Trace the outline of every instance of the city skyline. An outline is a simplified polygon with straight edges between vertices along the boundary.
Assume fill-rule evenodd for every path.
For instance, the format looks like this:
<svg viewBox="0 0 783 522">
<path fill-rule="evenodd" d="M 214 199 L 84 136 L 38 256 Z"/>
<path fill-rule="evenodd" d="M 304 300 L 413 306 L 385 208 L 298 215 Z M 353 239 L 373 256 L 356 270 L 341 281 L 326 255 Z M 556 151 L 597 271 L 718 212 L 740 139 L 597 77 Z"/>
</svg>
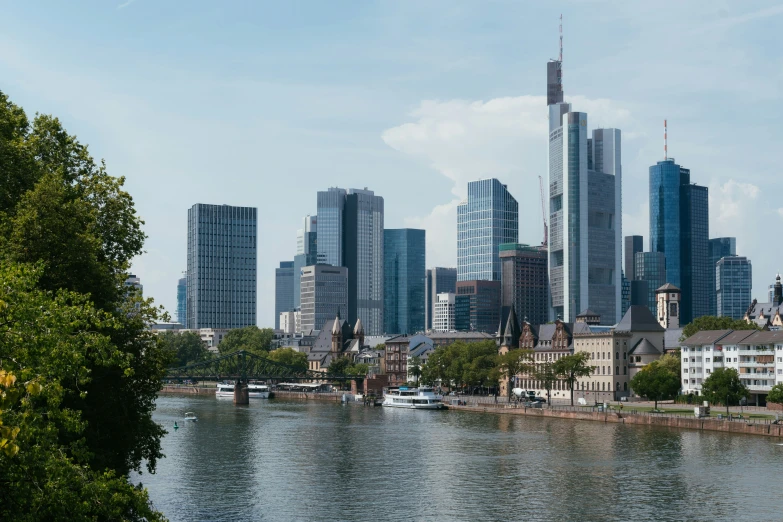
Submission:
<svg viewBox="0 0 783 522">
<path fill-rule="evenodd" d="M 691 169 L 693 177 L 709 188 L 711 237 L 737 237 L 737 251 L 754 261 L 754 297 L 761 299 L 779 267 L 780 252 L 769 252 L 754 222 L 779 225 L 783 212 L 773 197 L 782 187 L 769 151 L 781 137 L 764 107 L 781 96 L 780 82 L 762 79 L 779 68 L 780 58 L 763 51 L 765 39 L 783 11 L 772 3 L 726 6 L 698 3 L 660 7 L 607 4 L 603 10 L 575 4 L 531 10 L 523 6 L 495 5 L 482 8 L 454 2 L 443 27 L 423 30 L 419 25 L 401 31 L 423 34 L 416 51 L 407 44 L 394 44 L 390 54 L 382 54 L 391 32 L 381 30 L 400 16 L 428 19 L 443 6 L 369 6 L 363 15 L 379 36 L 364 46 L 354 46 L 355 38 L 311 54 L 312 64 L 337 62 L 341 67 L 331 72 L 311 67 L 297 51 L 318 47 L 314 39 L 300 39 L 279 64 L 266 59 L 267 77 L 254 77 L 248 64 L 272 35 L 237 54 L 235 71 L 216 65 L 214 78 L 200 78 L 195 55 L 215 65 L 223 55 L 174 43 L 211 19 L 201 4 L 192 5 L 186 25 L 177 25 L 183 14 L 169 6 L 150 23 L 150 4 L 140 0 L 122 9 L 68 10 L 61 6 L 11 5 L 6 9 L 9 30 L 0 37 L 0 74 L 8 80 L 2 89 L 29 110 L 56 114 L 98 158 L 105 157 L 110 174 L 125 176 L 149 236 L 147 251 L 131 268 L 144 281 L 146 293 L 175 316 L 177 283 L 185 263 L 183 212 L 197 201 L 259 208 L 259 243 L 286 252 L 273 258 L 259 254 L 258 323 L 271 327 L 274 307 L 274 267 L 292 256 L 300 217 L 315 210 L 300 185 L 371 186 L 386 199 L 386 228 L 411 227 L 427 229 L 427 266 L 456 266 L 456 204 L 465 196 L 467 180 L 496 176 L 520 202 L 520 243 L 539 244 L 541 235 L 540 200 L 534 187 L 545 168 L 546 87 L 542 83 L 544 61 L 557 55 L 557 17 L 564 13 L 566 102 L 589 114 L 591 122 L 623 129 L 623 235 L 648 235 L 646 168 L 663 158 L 662 118 L 669 119 L 669 153 Z M 316 9 L 294 22 L 278 7 L 268 12 L 269 23 L 297 29 L 345 15 L 345 11 Z M 79 45 L 68 40 L 63 30 L 89 26 L 102 28 Z M 117 47 L 99 51 L 103 32 L 110 31 L 135 51 Z M 169 24 L 137 47 L 138 29 L 146 24 Z M 218 18 L 225 28 L 242 17 L 229 11 Z M 335 50 L 362 47 L 340 62 Z M 262 142 L 267 159 L 258 165 L 255 149 Z M 307 83 L 295 72 L 305 67 L 314 77 Z M 36 29 L 13 20 L 40 19 Z M 479 20 L 494 28 L 490 34 L 476 29 Z M 195 101 L 209 97 L 215 104 L 207 108 Z M 241 50 L 238 39 L 228 39 L 227 47 Z M 367 67 L 380 56 L 385 69 Z M 97 78 L 96 68 L 117 72 Z M 330 36 L 339 24 L 312 38 Z M 282 202 L 266 200 L 273 191 Z M 674 36 L 660 42 L 662 30 Z M 193 154 L 205 150 L 220 150 L 217 154 Z M 242 14 L 256 21 L 259 12 Z M 459 42 L 450 47 L 433 42 Z M 409 190 L 418 183 L 425 190 Z"/>
</svg>

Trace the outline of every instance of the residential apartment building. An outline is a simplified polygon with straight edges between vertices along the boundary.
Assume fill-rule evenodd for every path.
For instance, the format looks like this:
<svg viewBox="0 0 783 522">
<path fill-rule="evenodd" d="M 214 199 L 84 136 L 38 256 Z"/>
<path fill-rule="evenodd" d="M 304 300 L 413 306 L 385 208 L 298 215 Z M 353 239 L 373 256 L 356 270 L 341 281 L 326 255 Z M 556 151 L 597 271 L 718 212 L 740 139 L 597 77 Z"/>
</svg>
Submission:
<svg viewBox="0 0 783 522">
<path fill-rule="evenodd" d="M 425 298 L 426 302 L 425 317 L 425 329 L 430 331 L 433 327 L 433 322 L 435 305 L 437 298 L 437 294 L 444 293 L 456 293 L 457 272 L 456 268 L 435 267 L 426 271 L 426 275 Z"/>
<path fill-rule="evenodd" d="M 389 334 L 424 332 L 425 327 L 425 231 L 417 229 L 385 229 L 384 237 L 384 331 Z"/>
<path fill-rule="evenodd" d="M 238 207 L 225 205 L 196 204 L 188 210 L 187 281 L 187 327 L 195 329 L 207 328 L 220 329 L 239 328 L 256 324 L 257 254 L 257 209 L 252 207 Z"/>
<path fill-rule="evenodd" d="M 302 268 L 301 283 L 301 331 L 306 333 L 319 329 L 330 320 L 334 322 L 335 316 L 344 317 L 348 311 L 348 270 L 344 267 L 325 265 L 315 265 Z"/>
</svg>

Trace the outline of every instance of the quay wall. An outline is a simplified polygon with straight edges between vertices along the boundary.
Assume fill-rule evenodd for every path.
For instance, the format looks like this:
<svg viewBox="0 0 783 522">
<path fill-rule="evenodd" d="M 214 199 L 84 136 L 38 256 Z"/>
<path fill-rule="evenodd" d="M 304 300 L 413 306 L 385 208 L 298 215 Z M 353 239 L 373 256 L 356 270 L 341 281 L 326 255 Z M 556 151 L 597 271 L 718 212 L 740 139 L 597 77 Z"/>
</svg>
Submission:
<svg viewBox="0 0 783 522">
<path fill-rule="evenodd" d="M 735 420 L 731 421 L 723 419 L 701 418 L 671 415 L 634 414 L 611 412 L 573 411 L 565 411 L 553 409 L 497 407 L 485 406 L 465 406 L 449 405 L 449 410 L 478 412 L 578 420 L 610 423 L 617 423 L 710 431 L 714 431 L 767 436 L 779 438 L 783 436 L 783 425 L 743 420 Z"/>
<path fill-rule="evenodd" d="M 280 398 L 304 400 L 337 401 L 341 401 L 342 395 L 348 392 L 312 392 L 308 393 L 295 391 L 288 391 L 274 390 L 274 396 Z M 215 386 L 174 385 L 164 385 L 162 389 L 157 393 L 162 394 L 206 395 L 214 395 L 216 390 Z"/>
</svg>

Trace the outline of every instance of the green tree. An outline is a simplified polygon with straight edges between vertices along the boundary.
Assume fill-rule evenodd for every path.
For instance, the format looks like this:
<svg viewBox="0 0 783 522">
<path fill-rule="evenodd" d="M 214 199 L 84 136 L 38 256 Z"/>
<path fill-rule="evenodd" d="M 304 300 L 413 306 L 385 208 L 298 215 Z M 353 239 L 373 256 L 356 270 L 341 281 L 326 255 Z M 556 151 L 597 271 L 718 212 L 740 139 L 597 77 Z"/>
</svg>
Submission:
<svg viewBox="0 0 783 522">
<path fill-rule="evenodd" d="M 268 328 L 260 329 L 256 326 L 249 326 L 243 328 L 233 329 L 228 332 L 218 346 L 219 353 L 222 355 L 233 353 L 242 350 L 259 355 L 265 356 L 270 351 L 273 338 L 274 338 L 274 331 Z"/>
<path fill-rule="evenodd" d="M 714 404 L 724 403 L 726 407 L 727 416 L 729 412 L 729 406 L 733 403 L 739 403 L 740 398 L 749 396 L 749 392 L 746 386 L 741 382 L 738 372 L 732 368 L 718 368 L 713 371 L 711 375 L 704 380 L 702 386 L 702 393 L 707 400 Z"/>
<path fill-rule="evenodd" d="M 284 348 L 279 348 L 270 352 L 268 356 L 273 361 L 293 367 L 303 372 L 307 370 L 308 368 L 307 354 L 303 352 L 299 352 L 289 347 Z"/>
<path fill-rule="evenodd" d="M 497 368 L 500 376 L 508 380 L 507 393 L 510 400 L 512 393 L 512 381 L 516 375 L 530 372 L 534 367 L 531 356 L 532 350 L 514 349 L 497 356 Z"/>
<path fill-rule="evenodd" d="M 362 376 L 366 376 L 369 371 L 369 365 L 365 363 L 356 363 L 348 367 L 347 374 L 352 375 Z"/>
<path fill-rule="evenodd" d="M 36 288 L 43 269 L 0 260 L 0 439 L 7 439 L 0 454 L 0 520 L 36 521 L 41 520 L 162 520 L 162 515 L 151 509 L 146 491 L 131 485 L 125 476 L 114 471 L 93 468 L 93 447 L 87 434 L 90 427 L 82 411 L 69 407 L 75 397 L 84 400 L 91 387 L 97 365 L 130 367 L 124 352 L 115 345 L 108 333 L 118 324 L 113 314 L 96 310 L 86 296 L 64 290 L 53 293 Z"/>
<path fill-rule="evenodd" d="M 754 323 L 749 323 L 742 319 L 736 320 L 731 317 L 725 316 L 720 317 L 712 316 L 703 316 L 695 319 L 690 323 L 684 327 L 680 341 L 684 340 L 700 331 L 711 330 L 723 330 L 727 329 L 738 330 L 757 330 L 760 328 Z"/>
<path fill-rule="evenodd" d="M 766 398 L 767 402 L 770 402 L 778 404 L 783 404 L 783 384 L 780 383 L 773 386 L 770 391 Z"/>
<path fill-rule="evenodd" d="M 532 373 L 532 377 L 541 382 L 542 386 L 547 392 L 547 403 L 551 405 L 551 391 L 560 376 L 556 370 L 554 363 L 548 361 L 536 366 Z"/>
<path fill-rule="evenodd" d="M 169 352 L 172 358 L 170 366 L 175 367 L 184 366 L 209 360 L 212 356 L 199 335 L 194 332 L 185 332 L 179 333 L 167 331 L 159 334 L 158 339 Z"/>
<path fill-rule="evenodd" d="M 654 407 L 657 411 L 657 405 L 658 401 L 674 399 L 680 389 L 680 375 L 674 372 L 659 360 L 648 364 L 631 379 L 630 386 L 634 392 L 638 395 L 654 401 Z"/>
<path fill-rule="evenodd" d="M 497 369 L 497 347 L 493 341 L 470 342 L 457 341 L 448 345 L 439 347 L 431 353 L 426 364 L 422 365 L 422 376 L 425 383 L 432 384 L 438 381 L 447 386 L 456 386 L 462 388 L 487 387 L 496 385 L 500 375 Z"/>
<path fill-rule="evenodd" d="M 565 381 L 570 390 L 571 406 L 574 404 L 573 398 L 574 386 L 578 378 L 590 376 L 594 368 L 588 364 L 589 356 L 586 352 L 580 352 L 573 354 L 564 356 L 553 363 L 555 373 Z"/>
<path fill-rule="evenodd" d="M 678 350 L 664 354 L 661 358 L 658 359 L 657 363 L 668 370 L 679 378 L 681 374 L 681 352 Z"/>
<path fill-rule="evenodd" d="M 132 259 L 142 253 L 145 236 L 131 197 L 123 188 L 124 179 L 110 176 L 104 164 L 96 164 L 84 145 L 67 133 L 58 120 L 50 116 L 39 116 L 30 124 L 21 110 L 0 93 L 0 258 L 10 263 L 28 264 L 38 266 L 35 281 L 36 288 L 54 293 L 65 290 L 89 297 L 89 303 L 111 318 L 99 324 L 100 332 L 110 340 L 113 356 L 106 358 L 91 355 L 85 364 L 91 378 L 77 387 L 75 378 L 64 382 L 62 386 L 74 392 L 63 394 L 62 408 L 79 412 L 86 428 L 77 435 L 64 429 L 58 433 L 66 445 L 72 436 L 84 439 L 91 469 L 99 471 L 109 468 L 122 478 L 146 461 L 148 470 L 154 470 L 160 451 L 160 439 L 164 431 L 151 417 L 169 355 L 146 326 L 163 318 L 162 312 L 123 284 Z"/>
<path fill-rule="evenodd" d="M 347 357 L 336 357 L 338 358 L 332 359 L 327 369 L 327 374 L 332 375 L 350 375 L 349 370 L 352 365 L 351 360 Z"/>
<path fill-rule="evenodd" d="M 415 380 L 415 385 L 418 386 L 419 379 L 422 374 L 422 366 L 421 357 L 416 356 L 409 359 L 407 364 L 409 373 L 414 376 Z"/>
</svg>

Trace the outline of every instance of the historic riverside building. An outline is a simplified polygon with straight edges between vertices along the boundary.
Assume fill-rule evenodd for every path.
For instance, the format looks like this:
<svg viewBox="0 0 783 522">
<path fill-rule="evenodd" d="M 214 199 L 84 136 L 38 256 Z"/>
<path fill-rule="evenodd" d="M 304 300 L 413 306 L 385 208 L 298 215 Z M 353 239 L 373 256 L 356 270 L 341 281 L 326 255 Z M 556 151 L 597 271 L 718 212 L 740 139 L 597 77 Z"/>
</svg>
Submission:
<svg viewBox="0 0 783 522">
<path fill-rule="evenodd" d="M 753 322 L 762 328 L 783 328 L 783 318 L 780 317 L 783 315 L 783 287 L 780 274 L 778 274 L 772 289 L 770 302 L 761 303 L 754 299 L 750 304 L 744 316 L 744 320 L 748 322 Z"/>
<path fill-rule="evenodd" d="M 425 328 L 425 230 L 415 229 L 385 229 L 384 235 L 384 331 L 388 334 L 400 334 L 422 332 Z"/>
<path fill-rule="evenodd" d="M 225 205 L 195 204 L 188 212 L 187 277 L 187 327 L 193 329 L 209 328 L 218 329 L 239 328 L 256 324 L 257 254 L 257 209 L 252 207 L 237 207 Z"/>
<path fill-rule="evenodd" d="M 342 357 L 355 357 L 365 348 L 365 333 L 361 320 L 357 320 L 356 324 L 352 326 L 348 321 L 341 319 L 338 314 L 335 319 L 324 323 L 308 354 L 308 368 L 312 370 L 326 372 L 332 361 Z"/>
<path fill-rule="evenodd" d="M 426 275 L 425 298 L 426 302 L 425 315 L 425 330 L 432 330 L 435 306 L 438 294 L 443 293 L 452 293 L 456 294 L 457 268 L 435 267 L 426 271 Z"/>
<path fill-rule="evenodd" d="M 568 322 L 574 321 L 578 311 L 590 308 L 600 314 L 605 324 L 613 324 L 620 320 L 622 313 L 622 205 L 621 133 L 619 129 L 595 129 L 589 138 L 587 113 L 572 112 L 571 105 L 562 101 L 561 61 L 550 61 L 547 66 L 548 78 L 549 136 L 548 162 L 549 166 L 549 280 L 552 302 L 550 318 L 561 317 Z"/>
<path fill-rule="evenodd" d="M 468 182 L 468 197 L 458 205 L 457 212 L 458 223 L 457 252 L 457 281 L 481 280 L 500 281 L 500 268 L 499 245 L 505 243 L 516 243 L 518 239 L 518 202 L 507 190 L 507 186 L 493 178 Z"/>
<path fill-rule="evenodd" d="M 682 289 L 681 324 L 688 324 L 695 318 L 710 314 L 711 302 L 715 295 L 715 288 L 709 286 L 714 280 L 715 265 L 710 266 L 709 246 L 708 197 L 708 187 L 691 184 L 690 170 L 676 164 L 673 158 L 668 158 L 649 168 L 650 246 L 651 251 L 665 253 L 666 281 Z"/>
</svg>

